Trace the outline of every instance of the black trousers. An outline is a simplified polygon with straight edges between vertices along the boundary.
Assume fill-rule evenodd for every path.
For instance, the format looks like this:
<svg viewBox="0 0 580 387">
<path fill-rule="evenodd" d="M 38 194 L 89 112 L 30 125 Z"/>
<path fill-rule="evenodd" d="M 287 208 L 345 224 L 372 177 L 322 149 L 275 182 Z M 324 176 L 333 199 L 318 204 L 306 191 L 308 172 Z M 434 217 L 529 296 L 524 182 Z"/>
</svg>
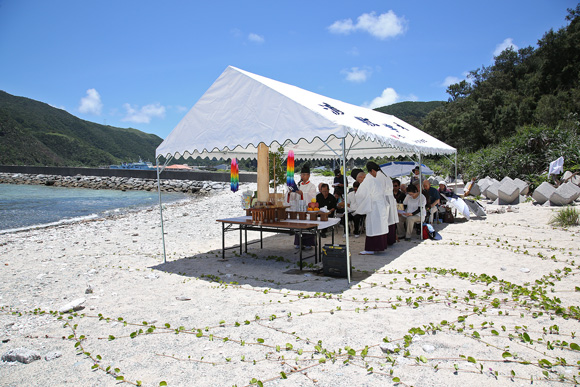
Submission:
<svg viewBox="0 0 580 387">
<path fill-rule="evenodd" d="M 359 236 L 360 232 L 361 225 L 364 221 L 366 215 L 354 214 L 355 215 L 349 214 L 349 219 L 352 219 L 354 223 L 354 234 Z M 344 227 L 344 221 L 345 217 L 342 217 L 340 222 L 343 227 Z"/>
</svg>

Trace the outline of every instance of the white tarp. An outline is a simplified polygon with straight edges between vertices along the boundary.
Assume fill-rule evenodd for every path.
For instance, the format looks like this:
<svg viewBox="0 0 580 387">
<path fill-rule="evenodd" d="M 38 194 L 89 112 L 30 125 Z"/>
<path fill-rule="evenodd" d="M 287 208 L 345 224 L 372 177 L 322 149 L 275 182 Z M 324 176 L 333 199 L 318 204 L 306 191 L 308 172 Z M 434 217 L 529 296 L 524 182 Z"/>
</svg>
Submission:
<svg viewBox="0 0 580 387">
<path fill-rule="evenodd" d="M 293 150 L 296 158 L 334 158 L 342 154 L 341 140 L 345 139 L 346 158 L 392 156 L 419 154 L 455 154 L 455 149 L 399 119 L 393 116 L 343 102 L 241 70 L 230 66 L 219 77 L 156 150 L 156 156 L 190 157 L 205 156 L 231 158 L 256 158 L 258 144 L 263 141 L 274 152 L 280 144 L 286 151 Z"/>
<path fill-rule="evenodd" d="M 419 165 L 415 162 L 401 162 L 395 161 L 380 165 L 381 170 L 387 175 L 391 177 L 398 177 L 407 175 L 411 175 L 413 169 Z M 424 164 L 421 164 L 421 174 L 426 175 L 432 175 L 435 173 L 431 169 Z"/>
</svg>

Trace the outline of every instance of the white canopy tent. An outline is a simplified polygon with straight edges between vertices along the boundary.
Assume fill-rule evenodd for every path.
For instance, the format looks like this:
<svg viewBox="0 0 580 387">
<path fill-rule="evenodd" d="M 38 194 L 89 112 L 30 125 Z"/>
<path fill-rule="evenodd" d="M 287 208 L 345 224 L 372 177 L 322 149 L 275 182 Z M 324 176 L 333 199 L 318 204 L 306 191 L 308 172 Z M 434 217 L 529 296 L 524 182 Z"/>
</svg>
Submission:
<svg viewBox="0 0 580 387">
<path fill-rule="evenodd" d="M 393 116 L 330 98 L 229 66 L 199 100 L 156 150 L 158 169 L 158 180 L 163 167 L 159 168 L 159 157 L 166 157 L 166 165 L 172 157 L 191 157 L 256 158 L 259 143 L 265 143 L 273 152 L 282 145 L 286 152 L 293 149 L 296 159 L 317 159 L 340 158 L 343 167 L 350 158 L 392 157 L 419 155 L 419 164 L 422 155 L 456 155 L 456 149 Z M 347 237 L 347 257 L 349 248 Z"/>
</svg>

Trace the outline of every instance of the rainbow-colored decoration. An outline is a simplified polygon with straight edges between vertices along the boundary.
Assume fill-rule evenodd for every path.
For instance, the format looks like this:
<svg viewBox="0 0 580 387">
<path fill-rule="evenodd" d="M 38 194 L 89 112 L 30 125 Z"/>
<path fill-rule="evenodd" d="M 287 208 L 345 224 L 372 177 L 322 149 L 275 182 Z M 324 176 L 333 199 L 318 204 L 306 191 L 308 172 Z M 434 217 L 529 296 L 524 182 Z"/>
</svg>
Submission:
<svg viewBox="0 0 580 387">
<path fill-rule="evenodd" d="M 239 170 L 238 163 L 236 158 L 232 158 L 231 165 L 231 188 L 232 192 L 236 192 L 238 190 L 239 186 Z"/>
<path fill-rule="evenodd" d="M 298 189 L 294 180 L 295 171 L 294 162 L 294 153 L 291 149 L 288 154 L 287 165 L 287 183 L 288 187 L 292 190 L 296 190 Z"/>
</svg>

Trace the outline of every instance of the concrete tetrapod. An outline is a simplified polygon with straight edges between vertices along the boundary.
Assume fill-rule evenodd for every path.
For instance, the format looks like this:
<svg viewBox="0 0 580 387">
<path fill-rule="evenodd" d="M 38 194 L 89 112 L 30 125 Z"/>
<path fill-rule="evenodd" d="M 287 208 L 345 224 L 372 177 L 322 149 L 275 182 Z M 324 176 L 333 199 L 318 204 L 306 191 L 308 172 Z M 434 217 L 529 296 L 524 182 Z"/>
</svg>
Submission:
<svg viewBox="0 0 580 387">
<path fill-rule="evenodd" d="M 537 202 L 542 205 L 550 200 L 550 198 L 555 191 L 556 190 L 551 184 L 547 182 L 543 182 L 537 187 L 532 195 L 532 198 Z"/>
</svg>

